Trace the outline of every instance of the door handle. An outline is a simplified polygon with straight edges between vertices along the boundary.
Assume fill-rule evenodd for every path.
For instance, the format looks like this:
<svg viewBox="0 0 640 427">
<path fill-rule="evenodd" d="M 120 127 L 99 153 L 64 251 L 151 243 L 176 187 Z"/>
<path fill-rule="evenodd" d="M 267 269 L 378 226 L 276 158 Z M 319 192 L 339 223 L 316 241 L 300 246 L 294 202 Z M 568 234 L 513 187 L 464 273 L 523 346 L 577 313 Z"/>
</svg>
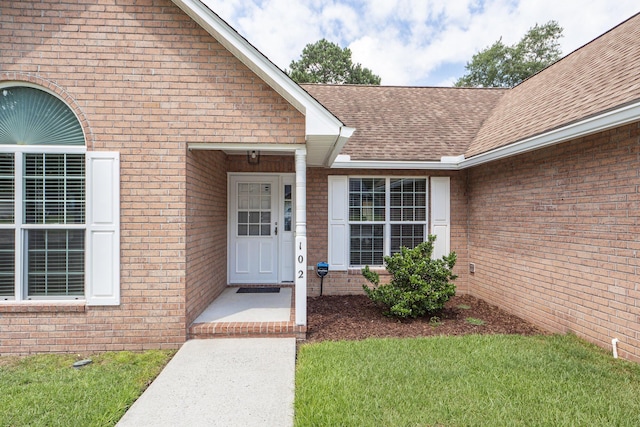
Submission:
<svg viewBox="0 0 640 427">
<path fill-rule="evenodd" d="M 275 234 L 277 237 L 278 233 L 278 226 L 276 221 L 275 226 Z"/>
</svg>

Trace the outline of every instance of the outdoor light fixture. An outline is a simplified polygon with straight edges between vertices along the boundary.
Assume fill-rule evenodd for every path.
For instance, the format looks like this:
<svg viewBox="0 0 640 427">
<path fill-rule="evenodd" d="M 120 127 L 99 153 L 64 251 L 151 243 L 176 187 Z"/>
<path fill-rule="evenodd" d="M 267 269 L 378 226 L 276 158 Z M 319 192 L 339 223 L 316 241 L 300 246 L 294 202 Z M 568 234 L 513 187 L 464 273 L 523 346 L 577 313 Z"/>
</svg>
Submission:
<svg viewBox="0 0 640 427">
<path fill-rule="evenodd" d="M 259 164 L 260 158 L 260 152 L 258 151 L 252 150 L 254 151 L 247 151 L 247 160 L 249 164 L 255 165 Z"/>
</svg>

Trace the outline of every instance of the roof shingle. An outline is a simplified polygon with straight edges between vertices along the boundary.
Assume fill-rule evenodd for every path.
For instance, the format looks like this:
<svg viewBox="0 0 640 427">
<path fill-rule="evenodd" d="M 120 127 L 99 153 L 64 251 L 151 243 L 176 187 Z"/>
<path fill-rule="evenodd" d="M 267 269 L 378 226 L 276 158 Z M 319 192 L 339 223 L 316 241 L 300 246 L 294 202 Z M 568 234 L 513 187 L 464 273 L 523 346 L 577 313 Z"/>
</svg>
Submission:
<svg viewBox="0 0 640 427">
<path fill-rule="evenodd" d="M 640 13 L 515 87 L 510 89 L 360 86 L 356 85 L 303 85 L 301 86 L 348 126 L 355 127 L 356 131 L 341 152 L 356 160 L 437 161 L 443 156 L 456 156 L 463 154 L 468 158 L 541 134 L 640 100 Z"/>
<path fill-rule="evenodd" d="M 481 125 L 504 93 L 504 89 L 439 88 L 429 87 L 397 87 L 381 86 L 304 84 L 303 88 L 348 126 L 355 127 L 356 131 L 343 149 L 341 154 L 349 154 L 353 160 L 439 161 L 442 156 L 460 155 L 465 152 Z"/>
<path fill-rule="evenodd" d="M 636 101 L 640 100 L 640 13 L 510 90 L 503 97 L 479 131 L 465 154 L 467 158 L 552 130 Z"/>
</svg>

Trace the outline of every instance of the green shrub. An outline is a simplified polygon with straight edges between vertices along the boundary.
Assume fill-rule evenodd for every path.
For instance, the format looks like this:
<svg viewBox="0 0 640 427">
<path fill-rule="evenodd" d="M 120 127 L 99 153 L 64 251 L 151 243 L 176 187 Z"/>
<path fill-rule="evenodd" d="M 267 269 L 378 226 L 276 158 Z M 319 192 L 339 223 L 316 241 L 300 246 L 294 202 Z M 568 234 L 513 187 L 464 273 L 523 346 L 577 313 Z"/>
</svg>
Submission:
<svg viewBox="0 0 640 427">
<path fill-rule="evenodd" d="M 368 285 L 363 284 L 363 289 L 370 299 L 376 303 L 387 308 L 385 314 L 402 318 L 414 318 L 433 313 L 441 309 L 450 298 L 455 295 L 455 285 L 451 282 L 458 277 L 452 273 L 456 261 L 455 251 L 439 259 L 432 259 L 433 248 L 436 237 L 430 234 L 427 241 L 420 244 L 413 249 L 402 247 L 401 251 L 391 256 L 384 256 L 385 267 L 392 276 L 391 283 L 380 285 L 378 273 L 371 271 L 367 265 L 362 271 L 363 276 L 374 285 L 371 289 Z"/>
</svg>

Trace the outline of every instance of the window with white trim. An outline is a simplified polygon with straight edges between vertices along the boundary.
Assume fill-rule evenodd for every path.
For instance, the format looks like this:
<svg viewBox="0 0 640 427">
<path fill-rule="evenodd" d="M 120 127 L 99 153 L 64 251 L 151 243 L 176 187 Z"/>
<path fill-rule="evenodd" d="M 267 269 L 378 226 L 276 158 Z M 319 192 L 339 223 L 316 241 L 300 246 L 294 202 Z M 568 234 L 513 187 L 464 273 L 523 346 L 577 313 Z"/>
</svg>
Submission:
<svg viewBox="0 0 640 427">
<path fill-rule="evenodd" d="M 83 131 L 75 114 L 62 100 L 42 90 L 28 86 L 11 86 L 0 89 L 0 299 L 77 299 L 85 297 L 86 173 L 85 169 L 86 150 Z"/>
<path fill-rule="evenodd" d="M 427 227 L 427 178 L 392 178 L 365 177 L 361 178 L 349 178 L 348 202 L 349 248 L 349 266 L 377 266 L 383 265 L 383 256 L 399 252 L 402 246 L 412 248 L 425 240 Z"/>
</svg>

